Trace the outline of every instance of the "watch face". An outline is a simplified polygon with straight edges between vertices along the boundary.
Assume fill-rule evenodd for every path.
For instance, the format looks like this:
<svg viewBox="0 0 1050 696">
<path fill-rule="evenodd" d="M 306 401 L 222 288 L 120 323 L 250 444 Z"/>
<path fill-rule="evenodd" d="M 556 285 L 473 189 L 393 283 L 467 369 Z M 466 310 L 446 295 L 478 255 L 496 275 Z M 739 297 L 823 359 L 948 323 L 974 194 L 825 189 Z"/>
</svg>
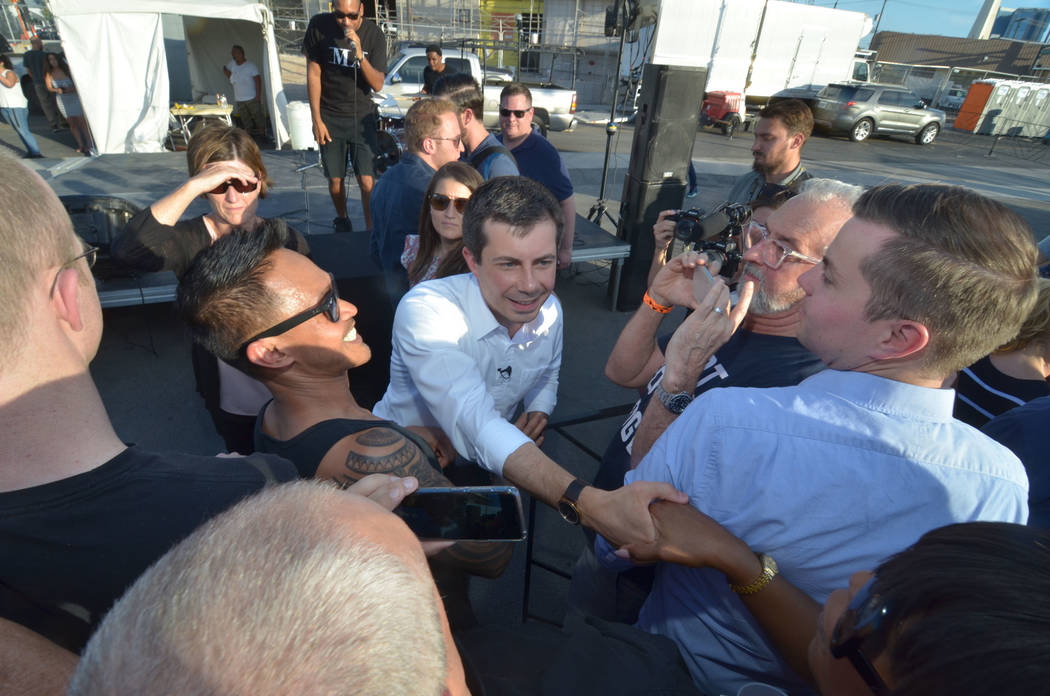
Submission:
<svg viewBox="0 0 1050 696">
<path fill-rule="evenodd" d="M 571 502 L 563 499 L 558 502 L 558 510 L 564 519 L 571 524 L 576 525 L 580 522 L 578 510 L 576 508 Z"/>
</svg>

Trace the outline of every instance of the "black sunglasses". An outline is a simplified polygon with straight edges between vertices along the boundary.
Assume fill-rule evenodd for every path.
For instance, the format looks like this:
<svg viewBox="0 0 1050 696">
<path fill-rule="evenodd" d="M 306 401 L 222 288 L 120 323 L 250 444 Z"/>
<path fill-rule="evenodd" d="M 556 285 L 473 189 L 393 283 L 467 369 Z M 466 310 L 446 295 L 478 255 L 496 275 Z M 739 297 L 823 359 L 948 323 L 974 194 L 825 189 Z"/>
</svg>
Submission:
<svg viewBox="0 0 1050 696">
<path fill-rule="evenodd" d="M 470 197 L 452 197 L 442 194 L 431 193 L 429 196 L 430 207 L 434 210 L 439 212 L 444 211 L 448 208 L 451 202 L 455 209 L 458 213 L 463 214 Z"/>
<path fill-rule="evenodd" d="M 238 192 L 243 194 L 255 191 L 258 187 L 258 182 L 248 182 L 237 179 L 228 179 L 207 193 L 219 195 L 225 194 L 231 186 Z"/>
<path fill-rule="evenodd" d="M 333 10 L 333 14 L 336 19 L 342 19 L 347 18 L 353 21 L 360 19 L 362 13 L 360 11 L 356 13 L 343 13 L 337 10 Z"/>
<path fill-rule="evenodd" d="M 880 595 L 873 593 L 875 579 L 874 575 L 857 593 L 835 625 L 830 641 L 830 652 L 836 658 L 847 657 L 861 677 L 876 696 L 884 696 L 889 693 L 889 689 L 868 657 L 860 650 L 865 643 L 874 654 L 879 654 L 885 649 L 889 624 L 889 609 Z"/>
<path fill-rule="evenodd" d="M 499 110 L 499 116 L 505 118 L 509 118 L 512 114 L 518 119 L 522 119 L 525 115 L 531 108 L 522 110 L 514 110 L 508 109 L 501 107 Z"/>
<path fill-rule="evenodd" d="M 242 355 L 246 353 L 247 346 L 257 340 L 282 334 L 324 312 L 332 323 L 339 321 L 340 316 L 339 303 L 339 297 L 335 279 L 333 273 L 328 273 L 330 280 L 330 290 L 318 304 L 285 320 L 245 341 L 238 350 Z"/>
</svg>

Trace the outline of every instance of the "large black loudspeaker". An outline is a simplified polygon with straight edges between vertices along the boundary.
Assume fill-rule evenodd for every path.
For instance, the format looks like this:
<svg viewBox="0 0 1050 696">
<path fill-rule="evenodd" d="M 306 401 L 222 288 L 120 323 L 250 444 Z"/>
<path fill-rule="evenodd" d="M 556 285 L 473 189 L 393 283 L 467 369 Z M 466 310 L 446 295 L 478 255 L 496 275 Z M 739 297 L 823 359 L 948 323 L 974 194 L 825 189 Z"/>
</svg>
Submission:
<svg viewBox="0 0 1050 696">
<path fill-rule="evenodd" d="M 646 281 L 653 254 L 652 226 L 662 210 L 680 208 L 684 195 L 686 177 L 693 145 L 696 136 L 698 112 L 706 83 L 707 69 L 647 64 L 644 69 L 628 174 L 626 178 L 621 205 L 618 235 L 632 245 L 630 258 L 625 262 L 617 304 L 620 311 L 630 311 L 637 307 L 646 288 Z"/>
</svg>

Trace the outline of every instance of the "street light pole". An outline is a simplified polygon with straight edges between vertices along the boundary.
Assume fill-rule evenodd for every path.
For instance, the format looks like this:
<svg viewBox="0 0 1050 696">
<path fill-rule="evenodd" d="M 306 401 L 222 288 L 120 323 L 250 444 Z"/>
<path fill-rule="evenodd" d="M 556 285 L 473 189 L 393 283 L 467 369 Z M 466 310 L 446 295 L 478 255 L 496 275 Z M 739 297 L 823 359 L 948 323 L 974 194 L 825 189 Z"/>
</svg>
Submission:
<svg viewBox="0 0 1050 696">
<path fill-rule="evenodd" d="M 887 0 L 883 0 L 882 7 L 878 16 L 875 27 L 873 33 L 873 38 L 878 32 L 881 21 L 885 11 Z"/>
</svg>

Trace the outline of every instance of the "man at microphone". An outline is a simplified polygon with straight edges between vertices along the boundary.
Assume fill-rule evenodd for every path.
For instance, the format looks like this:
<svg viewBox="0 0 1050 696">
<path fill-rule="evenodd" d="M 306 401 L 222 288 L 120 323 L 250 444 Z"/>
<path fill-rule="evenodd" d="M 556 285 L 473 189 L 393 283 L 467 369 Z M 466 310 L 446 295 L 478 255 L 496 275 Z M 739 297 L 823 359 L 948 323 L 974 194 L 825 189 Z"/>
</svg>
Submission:
<svg viewBox="0 0 1050 696">
<path fill-rule="evenodd" d="M 370 94 L 382 88 L 386 66 L 386 45 L 384 36 L 374 22 L 365 18 L 361 0 L 334 0 L 332 12 L 315 15 L 311 19 L 303 41 L 303 49 L 307 59 L 307 86 L 315 139 L 321 149 L 322 163 L 336 213 L 333 225 L 335 232 L 351 232 L 352 228 L 347 211 L 345 180 L 347 155 L 349 155 L 361 193 L 361 201 L 366 228 L 372 228 L 369 201 L 374 182 L 373 160 L 377 149 L 377 114 Z"/>
</svg>

